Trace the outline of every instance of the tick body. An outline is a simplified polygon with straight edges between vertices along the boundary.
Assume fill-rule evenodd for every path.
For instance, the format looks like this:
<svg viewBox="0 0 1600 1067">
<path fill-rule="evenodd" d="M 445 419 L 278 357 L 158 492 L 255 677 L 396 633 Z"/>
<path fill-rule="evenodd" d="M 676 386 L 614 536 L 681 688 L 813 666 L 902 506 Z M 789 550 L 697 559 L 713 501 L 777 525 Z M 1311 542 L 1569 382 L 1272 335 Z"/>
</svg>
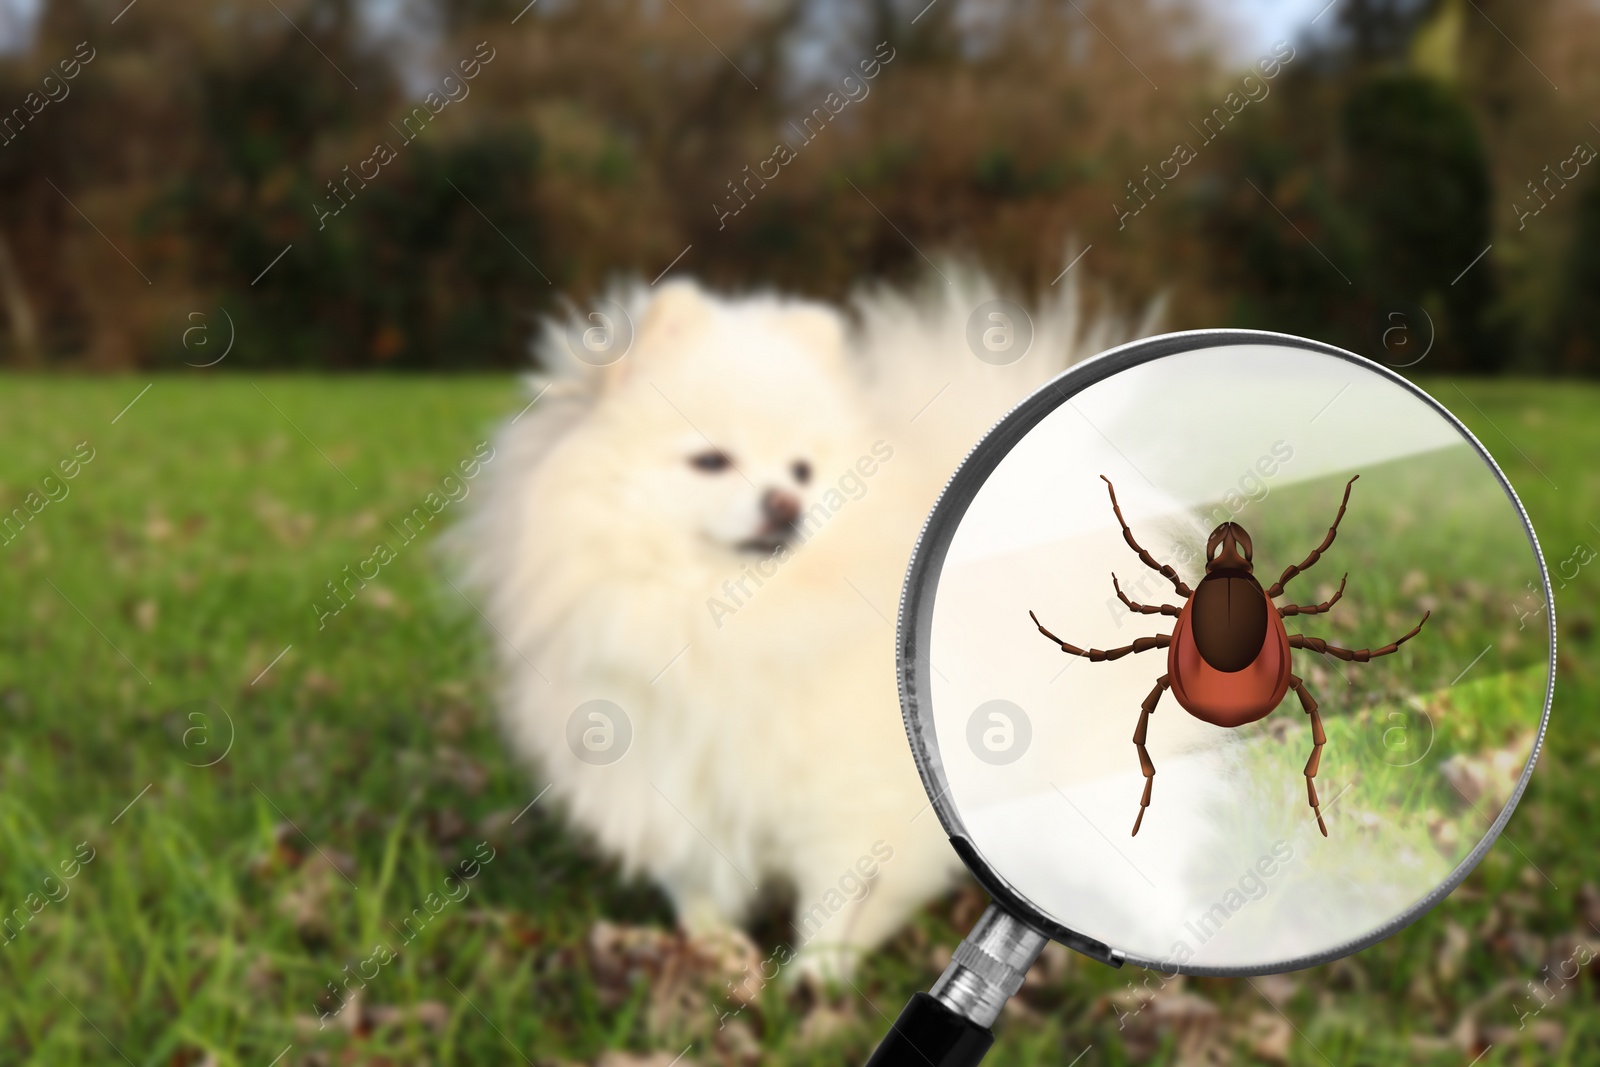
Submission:
<svg viewBox="0 0 1600 1067">
<path fill-rule="evenodd" d="M 1246 571 L 1209 573 L 1180 611 L 1168 651 L 1168 673 L 1174 698 L 1193 716 L 1216 726 L 1235 727 L 1259 720 L 1272 712 L 1288 691 L 1290 674 L 1290 645 L 1285 626 L 1257 580 Z"/>
<path fill-rule="evenodd" d="M 1255 576 L 1251 538 L 1242 526 L 1230 521 L 1217 526 L 1208 539 L 1205 577 L 1192 590 L 1170 565 L 1161 564 L 1137 543 L 1118 506 L 1112 484 L 1103 475 L 1125 541 L 1145 565 L 1163 575 L 1185 601 L 1182 605 L 1143 605 L 1130 601 L 1113 575 L 1115 593 L 1132 612 L 1176 617 L 1173 633 L 1136 639 L 1132 644 L 1111 650 L 1081 649 L 1051 634 L 1030 611 L 1038 631 L 1067 653 L 1101 662 L 1159 648 L 1167 649 L 1167 670 L 1144 701 L 1133 738 L 1146 782 L 1132 833 L 1137 834 L 1151 799 L 1155 769 L 1145 746 L 1151 714 L 1168 688 L 1181 707 L 1198 719 L 1222 727 L 1237 727 L 1266 718 L 1292 689 L 1311 722 L 1313 747 L 1304 771 L 1308 800 L 1323 836 L 1328 835 L 1314 782 L 1326 736 L 1315 699 L 1290 667 L 1292 650 L 1303 649 L 1359 663 L 1392 653 L 1420 631 L 1430 612 L 1409 632 L 1382 648 L 1353 650 L 1331 645 L 1322 639 L 1288 634 L 1283 618 L 1328 612 L 1342 596 L 1348 574 L 1328 602 L 1312 605 L 1274 604 L 1286 583 L 1315 564 L 1334 541 L 1357 475 L 1346 484 L 1343 500 L 1324 540 L 1300 564 L 1289 566 L 1272 586 L 1264 589 Z"/>
</svg>

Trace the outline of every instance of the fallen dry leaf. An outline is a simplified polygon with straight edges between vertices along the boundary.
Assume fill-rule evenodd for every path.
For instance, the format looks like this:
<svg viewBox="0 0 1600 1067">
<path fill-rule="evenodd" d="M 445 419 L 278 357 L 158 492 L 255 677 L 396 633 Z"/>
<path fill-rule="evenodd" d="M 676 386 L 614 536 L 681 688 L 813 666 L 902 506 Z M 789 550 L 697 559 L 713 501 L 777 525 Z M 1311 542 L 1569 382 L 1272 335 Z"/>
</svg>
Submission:
<svg viewBox="0 0 1600 1067">
<path fill-rule="evenodd" d="M 1264 1011 L 1253 1014 L 1247 1023 L 1246 1036 L 1251 1053 L 1259 1058 L 1275 1063 L 1287 1063 L 1292 1037 L 1292 1027 L 1288 1019 L 1276 1012 Z"/>
<path fill-rule="evenodd" d="M 742 1064 L 754 1067 L 762 1058 L 761 1044 L 751 1025 L 741 1018 L 729 1022 L 714 1032 L 713 1043 L 723 1064 Z"/>
<path fill-rule="evenodd" d="M 345 891 L 346 879 L 355 876 L 357 866 L 351 856 L 326 847 L 308 853 L 278 897 L 277 905 L 278 911 L 294 923 L 297 935 L 307 944 L 323 944 L 330 938 L 331 927 L 327 917 L 327 902 L 330 894 Z"/>
<path fill-rule="evenodd" d="M 798 1029 L 798 1041 L 803 1048 L 827 1043 L 839 1035 L 859 1025 L 861 1017 L 848 1002 L 838 1007 L 818 1003 L 803 1019 Z"/>
<path fill-rule="evenodd" d="M 714 935 L 692 938 L 683 933 L 644 926 L 629 926 L 601 921 L 592 926 L 586 947 L 599 998 L 608 1007 L 618 1007 L 627 1000 L 638 983 L 645 983 L 650 995 L 646 1024 L 651 1034 L 678 1034 L 686 1028 L 699 1029 L 723 1015 L 714 1005 L 731 1001 L 736 1011 L 753 1002 L 762 988 L 763 955 L 741 931 L 730 929 Z M 777 964 L 765 963 L 769 971 Z"/>
<path fill-rule="evenodd" d="M 1435 971 L 1441 983 L 1451 985 L 1461 972 L 1463 962 L 1471 943 L 1471 938 L 1465 929 L 1452 919 L 1444 925 L 1444 939 L 1435 960 Z"/>
<path fill-rule="evenodd" d="M 488 771 L 483 765 L 455 747 L 446 745 L 439 748 L 435 754 L 435 773 L 440 780 L 451 782 L 470 795 L 476 796 L 482 792 L 488 782 Z"/>
<path fill-rule="evenodd" d="M 363 592 L 367 606 L 383 611 L 392 611 L 401 605 L 401 601 L 391 590 L 379 583 L 372 582 Z"/>
<path fill-rule="evenodd" d="M 1183 977 L 1163 980 L 1160 975 L 1153 975 L 1142 985 L 1127 984 L 1123 989 L 1107 995 L 1091 1010 L 1091 1015 L 1110 1010 L 1115 1016 L 1120 1035 L 1131 1059 L 1144 1060 L 1153 1055 L 1170 1036 L 1175 1037 L 1175 1063 L 1180 1067 L 1210 1067 L 1229 1062 L 1230 1056 L 1220 1010 L 1210 1000 L 1185 990 Z"/>
<path fill-rule="evenodd" d="M 1577 901 L 1582 919 L 1593 931 L 1596 935 L 1600 935 L 1600 889 L 1589 883 L 1585 883 L 1579 890 L 1577 894 Z"/>
<path fill-rule="evenodd" d="M 1544 1018 L 1527 1021 L 1523 1028 L 1506 1025 L 1486 1027 L 1483 1032 L 1483 1039 L 1491 1046 L 1510 1046 L 1529 1041 L 1539 1044 L 1548 1053 L 1555 1053 L 1561 1048 L 1565 1038 L 1565 1028 L 1556 1020 Z"/>
<path fill-rule="evenodd" d="M 1419 1060 L 1440 1056 L 1456 1049 L 1456 1045 L 1447 1038 L 1432 1035 L 1412 1034 L 1407 1038 L 1407 1045 Z"/>
<path fill-rule="evenodd" d="M 1440 771 L 1453 788 L 1468 802 L 1493 814 L 1504 807 L 1524 770 L 1535 736 L 1530 732 L 1517 736 L 1507 745 L 1471 756 L 1460 752 L 1440 765 Z"/>
<path fill-rule="evenodd" d="M 401 1026 L 412 1020 L 435 1032 L 442 1032 L 449 1020 L 449 1011 L 440 1001 L 428 1000 L 405 1006 L 383 1005 L 374 1006 L 368 1013 L 368 1020 L 373 1028 Z"/>
<path fill-rule="evenodd" d="M 1275 1007 L 1284 1008 L 1300 989 L 1300 982 L 1288 974 L 1271 974 L 1258 977 L 1251 980 L 1256 989 Z"/>
<path fill-rule="evenodd" d="M 313 668 L 305 674 L 301 682 L 301 691 L 310 695 L 323 697 L 335 695 L 339 690 L 339 683 L 334 679 L 320 670 Z"/>
</svg>

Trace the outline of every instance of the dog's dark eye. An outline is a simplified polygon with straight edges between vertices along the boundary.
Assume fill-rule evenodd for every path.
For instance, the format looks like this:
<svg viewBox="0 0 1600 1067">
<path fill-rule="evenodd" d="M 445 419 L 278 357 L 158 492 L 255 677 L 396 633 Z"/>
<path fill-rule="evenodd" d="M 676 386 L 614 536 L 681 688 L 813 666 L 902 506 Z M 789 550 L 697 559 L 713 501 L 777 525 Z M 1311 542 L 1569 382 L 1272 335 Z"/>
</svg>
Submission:
<svg viewBox="0 0 1600 1067">
<path fill-rule="evenodd" d="M 730 467 L 732 462 L 728 456 L 719 450 L 711 450 L 693 455 L 689 461 L 694 468 L 702 472 L 713 473 L 724 471 Z"/>
<path fill-rule="evenodd" d="M 791 469 L 794 478 L 799 484 L 804 485 L 808 483 L 811 477 L 812 472 L 810 464 L 802 460 L 794 462 Z"/>
</svg>

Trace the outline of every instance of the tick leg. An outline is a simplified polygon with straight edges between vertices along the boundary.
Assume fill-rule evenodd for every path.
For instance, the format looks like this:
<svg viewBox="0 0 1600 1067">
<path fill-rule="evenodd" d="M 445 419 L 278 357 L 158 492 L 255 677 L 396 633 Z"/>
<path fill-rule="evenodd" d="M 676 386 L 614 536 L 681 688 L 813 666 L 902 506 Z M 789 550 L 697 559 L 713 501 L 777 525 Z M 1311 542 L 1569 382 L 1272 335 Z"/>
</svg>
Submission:
<svg viewBox="0 0 1600 1067">
<path fill-rule="evenodd" d="M 1280 617 L 1285 617 L 1297 615 L 1313 615 L 1327 612 L 1341 598 L 1344 591 L 1348 575 L 1347 572 L 1342 578 L 1338 589 L 1330 599 L 1323 603 L 1309 606 L 1289 605 L 1278 608 Z"/>
<path fill-rule="evenodd" d="M 1055 636 L 1040 624 L 1033 612 L 1029 611 L 1030 616 L 1041 633 L 1067 653 L 1084 657 L 1096 662 L 1114 660 L 1131 653 L 1136 653 L 1169 646 L 1171 642 L 1171 635 L 1161 635 L 1137 638 L 1132 644 L 1109 650 L 1089 649 L 1082 649 Z"/>
<path fill-rule="evenodd" d="M 1329 836 L 1320 809 L 1320 804 L 1314 781 L 1319 768 L 1321 751 L 1326 741 L 1324 729 L 1318 713 L 1318 704 L 1300 677 L 1290 674 L 1290 686 L 1297 694 L 1304 710 L 1310 717 L 1314 744 L 1304 772 L 1307 781 L 1308 801 L 1315 814 L 1319 828 L 1324 836 Z"/>
<path fill-rule="evenodd" d="M 1142 614 L 1158 614 L 1176 617 L 1180 614 L 1180 608 L 1170 605 L 1151 606 L 1132 602 L 1121 590 L 1116 575 L 1112 574 L 1113 584 L 1118 596 L 1131 611 Z"/>
<path fill-rule="evenodd" d="M 1431 615 L 1431 611 L 1425 613 L 1417 626 L 1389 644 L 1377 649 L 1366 649 L 1352 650 L 1328 644 L 1325 640 L 1301 635 L 1289 635 L 1290 648 L 1302 648 L 1311 650 L 1321 654 L 1331 655 L 1346 661 L 1367 662 L 1372 659 L 1394 653 L 1404 643 L 1419 633 L 1423 625 Z"/>
<path fill-rule="evenodd" d="M 1163 675 L 1158 680 L 1155 687 L 1143 702 L 1140 716 L 1133 738 L 1138 754 L 1145 782 L 1139 811 L 1130 836 L 1136 836 L 1142 823 L 1142 817 L 1150 803 L 1155 769 L 1145 746 L 1149 718 L 1163 694 L 1170 685 L 1170 675 Z"/>
<path fill-rule="evenodd" d="M 1278 581 L 1265 592 L 1269 600 L 1280 595 L 1285 584 L 1294 577 L 1313 566 L 1334 541 L 1339 524 L 1345 513 L 1353 483 L 1360 475 L 1352 476 L 1346 486 L 1341 504 L 1332 525 L 1321 544 L 1315 549 L 1298 565 L 1291 565 L 1283 573 Z"/>
<path fill-rule="evenodd" d="M 1108 486 L 1114 513 L 1121 527 L 1126 543 L 1134 550 L 1145 565 L 1160 573 L 1172 583 L 1177 594 L 1186 600 L 1193 595 L 1193 590 L 1182 581 L 1175 570 L 1169 565 L 1160 563 L 1146 550 L 1139 545 L 1132 534 L 1124 518 L 1116 499 L 1113 484 L 1102 475 L 1102 479 Z"/>
</svg>

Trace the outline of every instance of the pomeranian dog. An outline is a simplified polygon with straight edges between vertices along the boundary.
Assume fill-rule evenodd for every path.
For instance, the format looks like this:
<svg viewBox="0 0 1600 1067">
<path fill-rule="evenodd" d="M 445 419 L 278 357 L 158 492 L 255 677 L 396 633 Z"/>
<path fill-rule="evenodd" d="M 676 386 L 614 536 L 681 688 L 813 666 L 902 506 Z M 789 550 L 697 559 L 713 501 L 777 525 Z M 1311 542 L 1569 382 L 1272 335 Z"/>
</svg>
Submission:
<svg viewBox="0 0 1600 1067">
<path fill-rule="evenodd" d="M 544 777 L 572 820 L 629 871 L 660 883 L 691 936 L 724 935 L 739 925 L 763 889 L 781 884 L 795 895 L 794 941 L 799 972 L 838 977 L 897 930 L 918 906 L 947 889 L 960 866 L 929 806 L 909 752 L 896 695 L 894 620 L 901 580 L 920 525 L 963 454 L 1007 408 L 1073 361 L 1148 329 L 1105 317 L 1087 321 L 1069 284 L 1024 323 L 1002 310 L 978 329 L 1029 330 L 1033 340 L 1016 362 L 978 358 L 968 340 L 975 313 L 1003 295 L 983 274 L 949 265 L 920 289 L 862 291 L 847 310 L 771 295 L 717 296 L 688 281 L 613 290 L 611 318 L 547 323 L 530 401 L 497 435 L 498 460 L 456 538 L 466 577 L 481 594 L 503 670 L 502 719 L 514 750 Z M 602 321 L 620 350 L 600 358 L 576 340 Z"/>
</svg>

